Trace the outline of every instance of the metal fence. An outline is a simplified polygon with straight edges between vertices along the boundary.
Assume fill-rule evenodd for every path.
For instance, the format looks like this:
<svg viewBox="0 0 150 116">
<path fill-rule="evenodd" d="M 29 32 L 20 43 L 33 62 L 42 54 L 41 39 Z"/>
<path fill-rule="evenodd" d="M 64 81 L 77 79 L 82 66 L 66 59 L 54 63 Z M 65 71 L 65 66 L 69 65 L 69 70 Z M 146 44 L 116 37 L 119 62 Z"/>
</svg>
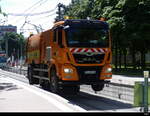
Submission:
<svg viewBox="0 0 150 116">
<path fill-rule="evenodd" d="M 128 103 L 132 103 L 133 105 L 134 99 L 134 86 L 130 85 L 126 85 L 121 83 L 122 84 L 116 83 L 109 83 L 107 86 L 106 84 L 103 90 L 99 92 L 99 94 L 103 94 L 103 95 L 107 96 L 121 100 L 127 101 Z"/>
<path fill-rule="evenodd" d="M 27 76 L 27 69 L 25 69 L 18 67 L 4 67 L 3 70 L 4 70 L 15 73 Z"/>
</svg>

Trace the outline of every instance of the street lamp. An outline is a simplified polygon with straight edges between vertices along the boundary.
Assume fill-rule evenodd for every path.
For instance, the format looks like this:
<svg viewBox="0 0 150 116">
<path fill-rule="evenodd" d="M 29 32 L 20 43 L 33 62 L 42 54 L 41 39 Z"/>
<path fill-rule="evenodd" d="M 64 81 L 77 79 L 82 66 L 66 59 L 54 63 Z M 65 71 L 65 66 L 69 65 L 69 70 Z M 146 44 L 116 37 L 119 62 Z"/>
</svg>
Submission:
<svg viewBox="0 0 150 116">
<path fill-rule="evenodd" d="M 20 64 L 22 67 L 22 39 L 20 42 Z"/>
<path fill-rule="evenodd" d="M 0 50 L 2 50 L 1 45 L 2 38 L 0 36 Z"/>
</svg>

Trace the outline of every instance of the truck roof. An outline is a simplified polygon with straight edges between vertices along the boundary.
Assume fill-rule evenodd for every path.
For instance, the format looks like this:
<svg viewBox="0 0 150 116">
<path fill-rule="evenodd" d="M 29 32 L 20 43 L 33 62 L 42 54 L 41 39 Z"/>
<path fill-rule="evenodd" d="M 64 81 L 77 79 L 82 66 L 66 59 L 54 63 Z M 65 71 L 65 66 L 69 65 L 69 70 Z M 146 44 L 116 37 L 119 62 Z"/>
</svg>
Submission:
<svg viewBox="0 0 150 116">
<path fill-rule="evenodd" d="M 83 27 L 88 28 L 103 28 L 108 29 L 109 27 L 108 23 L 104 21 L 99 20 L 95 20 L 81 19 L 66 19 L 68 20 L 60 21 L 54 24 L 54 27 L 61 25 L 63 26 L 67 26 L 81 28 L 79 27 L 85 28 Z"/>
</svg>

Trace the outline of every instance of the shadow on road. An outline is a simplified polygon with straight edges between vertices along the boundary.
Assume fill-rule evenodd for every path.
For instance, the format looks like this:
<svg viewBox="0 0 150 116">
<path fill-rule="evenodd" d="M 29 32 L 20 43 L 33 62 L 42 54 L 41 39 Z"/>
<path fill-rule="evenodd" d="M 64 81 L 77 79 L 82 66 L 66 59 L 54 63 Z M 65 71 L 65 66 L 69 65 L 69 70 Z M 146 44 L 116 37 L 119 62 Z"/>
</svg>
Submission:
<svg viewBox="0 0 150 116">
<path fill-rule="evenodd" d="M 22 89 L 18 87 L 16 87 L 18 86 L 12 83 L 0 83 L 0 92 L 6 90 L 4 91 L 9 91 L 18 89 Z"/>
<path fill-rule="evenodd" d="M 79 93 L 75 95 L 76 94 L 59 94 L 59 96 L 67 100 L 69 104 L 76 105 L 86 110 L 87 111 L 99 111 L 106 112 L 104 111 L 108 112 L 106 111 L 110 112 L 113 112 L 117 110 L 123 111 L 125 109 L 129 109 L 133 108 L 132 105 L 132 104 L 122 102 L 115 100 L 100 96 L 99 94 L 92 94 L 81 91 Z M 51 92 L 50 90 L 47 90 L 41 87 L 37 87 L 39 88 L 46 91 Z"/>
<path fill-rule="evenodd" d="M 76 94 L 62 94 L 62 93 L 58 95 L 65 99 L 68 100 L 69 105 L 70 104 L 76 105 L 86 110 L 87 111 L 108 111 L 109 109 L 110 113 L 112 110 L 112 112 L 118 110 L 129 109 L 133 108 L 132 105 L 132 104 L 120 102 L 120 101 L 115 100 L 100 96 L 99 94 L 94 95 L 94 94 L 87 93 L 82 91 L 79 92 L 79 93 L 75 95 Z M 51 92 L 50 90 L 43 89 L 42 87 L 38 87 L 46 91 Z"/>
<path fill-rule="evenodd" d="M 60 95 L 64 98 L 70 101 L 68 102 L 71 104 L 77 105 L 88 111 L 92 111 L 96 110 L 94 111 L 107 110 L 117 110 L 133 108 L 131 104 L 121 102 L 107 98 L 95 95 L 90 94 L 83 92 L 78 93 L 80 94 L 74 95 Z"/>
</svg>

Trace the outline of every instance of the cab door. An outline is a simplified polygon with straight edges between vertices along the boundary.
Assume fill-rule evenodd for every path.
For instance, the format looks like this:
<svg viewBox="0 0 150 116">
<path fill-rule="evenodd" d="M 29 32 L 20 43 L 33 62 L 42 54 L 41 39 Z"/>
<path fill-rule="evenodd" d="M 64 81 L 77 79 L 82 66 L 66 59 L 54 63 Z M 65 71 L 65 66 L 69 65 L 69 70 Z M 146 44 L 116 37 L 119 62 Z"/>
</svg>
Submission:
<svg viewBox="0 0 150 116">
<path fill-rule="evenodd" d="M 53 42 L 52 47 L 52 58 L 56 60 L 57 58 L 58 46 L 57 42 L 57 38 L 58 34 L 57 35 L 58 32 L 56 27 L 53 31 L 53 37 L 52 44 Z"/>
<path fill-rule="evenodd" d="M 64 46 L 62 41 L 63 39 L 62 30 L 63 29 L 59 28 L 57 30 L 57 37 L 58 51 L 57 56 L 59 64 L 60 63 L 64 63 L 64 58 L 65 60 L 64 56 L 65 52 L 64 50 Z"/>
<path fill-rule="evenodd" d="M 62 28 L 58 27 L 54 29 L 53 32 L 53 41 L 52 50 L 53 58 L 57 60 L 59 62 L 63 60 L 63 51 L 64 45 L 62 43 Z"/>
</svg>

